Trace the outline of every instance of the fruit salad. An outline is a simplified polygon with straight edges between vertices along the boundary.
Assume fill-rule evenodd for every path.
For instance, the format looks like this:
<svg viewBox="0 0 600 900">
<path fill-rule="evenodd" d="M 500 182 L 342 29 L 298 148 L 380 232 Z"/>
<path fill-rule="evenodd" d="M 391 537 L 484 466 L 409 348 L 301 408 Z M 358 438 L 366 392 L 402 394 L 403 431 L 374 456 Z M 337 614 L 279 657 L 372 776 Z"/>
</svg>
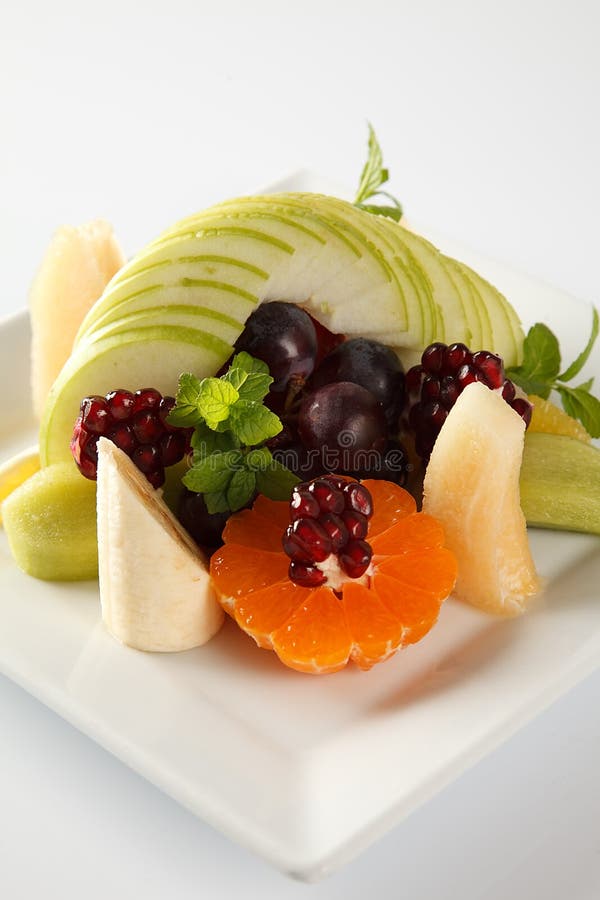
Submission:
<svg viewBox="0 0 600 900">
<path fill-rule="evenodd" d="M 315 193 L 285 193 L 230 200 L 181 220 L 126 262 L 108 224 L 59 231 L 37 278 L 32 303 L 33 391 L 40 420 L 39 449 L 0 468 L 2 520 L 15 561 L 30 576 L 51 580 L 99 579 L 101 619 L 114 637 L 138 650 L 168 652 L 198 648 L 217 634 L 226 612 L 248 636 L 291 668 L 314 674 L 335 672 L 351 662 L 365 670 L 426 637 L 448 596 L 499 616 L 521 615 L 542 588 L 529 547 L 527 524 L 600 533 L 600 462 L 591 438 L 600 436 L 600 406 L 588 383 L 572 385 L 590 354 L 599 328 L 595 310 L 591 337 L 577 359 L 563 372 L 557 338 L 540 322 L 525 335 L 515 308 L 491 283 L 405 226 L 399 202 L 380 191 L 388 176 L 373 132 L 355 203 Z"/>
</svg>

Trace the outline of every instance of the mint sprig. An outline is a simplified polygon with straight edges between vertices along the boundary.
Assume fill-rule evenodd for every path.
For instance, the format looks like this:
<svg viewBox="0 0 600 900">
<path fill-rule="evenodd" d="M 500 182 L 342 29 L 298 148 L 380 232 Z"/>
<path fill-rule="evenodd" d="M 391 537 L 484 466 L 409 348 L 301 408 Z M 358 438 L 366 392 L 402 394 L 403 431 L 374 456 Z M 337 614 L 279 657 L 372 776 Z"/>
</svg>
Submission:
<svg viewBox="0 0 600 900">
<path fill-rule="evenodd" d="M 262 403 L 273 380 L 265 363 L 242 351 L 234 357 L 228 370 L 223 376 L 200 379 L 188 372 L 180 376 L 175 405 L 167 419 L 171 425 L 194 428 L 192 439 L 192 464 L 181 481 L 190 490 L 203 495 L 209 513 L 236 511 L 247 505 L 257 491 L 275 500 L 287 500 L 298 479 L 291 471 L 273 459 L 271 451 L 263 444 L 282 430 L 281 420 Z"/>
<path fill-rule="evenodd" d="M 529 329 L 523 345 L 523 361 L 520 366 L 507 369 L 507 377 L 529 394 L 535 394 L 547 400 L 552 391 L 557 391 L 567 414 L 581 422 L 591 436 L 595 438 L 600 437 L 600 401 L 591 392 L 593 378 L 577 386 L 573 386 L 566 384 L 580 373 L 590 355 L 598 335 L 600 322 L 598 311 L 594 307 L 591 332 L 586 346 L 573 362 L 561 373 L 561 354 L 558 340 L 551 330 L 543 323 L 537 323 Z"/>
<path fill-rule="evenodd" d="M 381 148 L 372 125 L 368 123 L 369 132 L 368 149 L 368 157 L 361 173 L 359 185 L 354 201 L 355 206 L 373 214 L 380 215 L 391 218 L 398 222 L 403 214 L 402 206 L 394 196 L 380 189 L 382 185 L 389 181 L 389 170 L 383 166 L 383 157 Z M 381 196 L 387 198 L 393 205 L 366 203 L 369 199 Z"/>
</svg>

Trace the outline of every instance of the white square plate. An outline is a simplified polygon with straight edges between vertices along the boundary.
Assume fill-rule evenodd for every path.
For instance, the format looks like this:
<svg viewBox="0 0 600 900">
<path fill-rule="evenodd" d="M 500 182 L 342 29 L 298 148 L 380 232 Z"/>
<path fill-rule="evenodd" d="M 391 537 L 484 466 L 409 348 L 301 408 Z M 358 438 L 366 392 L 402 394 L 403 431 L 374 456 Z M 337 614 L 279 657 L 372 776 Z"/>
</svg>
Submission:
<svg viewBox="0 0 600 900">
<path fill-rule="evenodd" d="M 501 621 L 451 601 L 445 603 L 439 623 L 427 639 L 366 674 L 351 668 L 333 676 L 315 678 L 284 669 L 273 654 L 258 648 L 230 622 L 205 648 L 174 655 L 144 654 L 121 646 L 106 633 L 100 621 L 97 584 L 53 584 L 36 581 L 17 570 L 0 533 L 0 670 L 190 810 L 287 873 L 313 880 L 347 861 L 598 666 L 600 659 L 600 542 L 596 537 L 539 531 L 530 533 L 536 561 L 548 584 L 543 600 L 521 620 Z M 426 231 L 446 251 L 469 263 L 506 293 L 527 326 L 538 320 L 546 321 L 560 337 L 565 359 L 570 362 L 589 334 L 590 307 Z M 0 324 L 0 383 L 7 385 L 0 422 L 0 461 L 33 441 L 34 429 L 28 398 L 29 331 L 24 313 Z M 327 190 L 328 183 L 302 172 L 271 189 Z"/>
</svg>

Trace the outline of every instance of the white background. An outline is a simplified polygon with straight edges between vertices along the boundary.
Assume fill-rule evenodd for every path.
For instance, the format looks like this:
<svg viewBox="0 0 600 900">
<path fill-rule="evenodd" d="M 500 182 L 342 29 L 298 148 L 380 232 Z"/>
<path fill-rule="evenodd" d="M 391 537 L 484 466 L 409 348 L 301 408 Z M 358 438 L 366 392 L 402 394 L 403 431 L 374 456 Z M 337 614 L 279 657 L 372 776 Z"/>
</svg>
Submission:
<svg viewBox="0 0 600 900">
<path fill-rule="evenodd" d="M 0 316 L 24 307 L 34 269 L 55 226 L 104 216 L 113 222 L 128 254 L 177 218 L 225 197 L 255 189 L 302 165 L 353 187 L 364 158 L 367 118 L 375 125 L 392 177 L 391 188 L 403 201 L 407 214 L 584 298 L 599 302 L 600 115 L 600 17 L 596 0 L 472 2 L 331 2 L 306 0 L 294 7 L 280 2 L 101 2 L 22 2 L 0 10 Z M 126 898 L 347 898 L 382 894 L 412 898 L 590 900 L 600 895 L 600 715 L 600 676 L 590 679 L 331 880 L 310 888 L 290 882 L 200 823 L 7 681 L 0 681 L 0 895 L 8 900 Z"/>
</svg>

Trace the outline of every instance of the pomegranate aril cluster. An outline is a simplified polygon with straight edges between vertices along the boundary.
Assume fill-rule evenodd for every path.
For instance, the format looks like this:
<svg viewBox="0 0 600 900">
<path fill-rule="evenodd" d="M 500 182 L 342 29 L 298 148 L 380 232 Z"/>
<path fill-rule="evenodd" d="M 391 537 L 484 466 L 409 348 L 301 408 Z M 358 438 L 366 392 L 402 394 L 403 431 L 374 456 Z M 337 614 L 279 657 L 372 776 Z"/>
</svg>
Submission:
<svg viewBox="0 0 600 900">
<path fill-rule="evenodd" d="M 431 454 L 435 441 L 449 412 L 466 386 L 474 382 L 482 383 L 492 390 L 500 392 L 505 400 L 523 419 L 527 428 L 531 420 L 532 406 L 525 398 L 517 397 L 514 384 L 506 378 L 502 358 L 485 349 L 473 352 L 462 343 L 445 344 L 437 342 L 427 347 L 422 355 L 420 364 L 412 367 L 406 374 L 406 387 L 408 398 L 408 423 L 415 436 L 415 451 L 426 463 Z"/>
<path fill-rule="evenodd" d="M 317 587 L 327 582 L 326 574 L 318 566 L 332 555 L 337 557 L 340 568 L 349 578 L 360 578 L 368 569 L 372 556 L 372 549 L 366 541 L 369 520 L 373 512 L 373 502 L 368 488 L 356 481 L 348 481 L 327 475 L 309 482 L 301 483 L 294 488 L 290 504 L 290 523 L 283 536 L 283 548 L 290 559 L 289 576 L 292 581 L 303 587 Z"/>
<path fill-rule="evenodd" d="M 81 403 L 79 416 L 76 421 L 70 447 L 73 457 L 81 473 L 88 479 L 96 480 L 98 456 L 97 444 L 100 437 L 106 437 L 127 454 L 155 488 L 160 487 L 165 481 L 165 468 L 173 465 L 182 460 L 189 449 L 193 429 L 176 427 L 167 423 L 167 416 L 175 404 L 174 397 L 163 396 L 152 387 L 133 392 L 123 389 L 115 390 L 104 396 L 93 396 L 85 398 Z"/>
</svg>

